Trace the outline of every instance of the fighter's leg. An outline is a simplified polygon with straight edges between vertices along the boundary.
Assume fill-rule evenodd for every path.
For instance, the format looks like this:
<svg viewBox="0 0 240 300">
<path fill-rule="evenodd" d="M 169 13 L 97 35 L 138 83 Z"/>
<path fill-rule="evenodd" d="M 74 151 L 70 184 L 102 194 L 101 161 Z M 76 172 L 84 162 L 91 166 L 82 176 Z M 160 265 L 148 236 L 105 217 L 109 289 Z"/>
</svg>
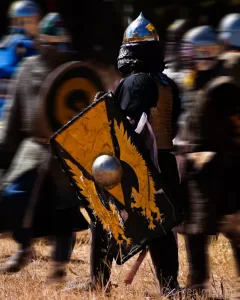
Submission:
<svg viewBox="0 0 240 300">
<path fill-rule="evenodd" d="M 105 293 L 109 293 L 111 288 L 111 284 L 109 280 L 110 279 L 112 263 L 113 261 L 113 257 L 110 252 L 111 247 L 109 244 L 106 232 L 103 230 L 102 225 L 98 222 L 94 223 L 92 221 L 90 225 L 91 233 L 91 238 L 90 261 L 90 281 L 85 283 L 80 284 L 79 288 L 86 291 L 100 289 L 105 288 Z"/>
<path fill-rule="evenodd" d="M 30 170 L 4 189 L 1 193 L 0 206 L 0 226 L 1 230 L 8 232 L 12 232 L 13 239 L 19 244 L 19 248 L 16 253 L 8 259 L 6 263 L 0 268 L 0 272 L 17 272 L 20 270 L 36 258 L 36 254 L 33 247 L 31 246 L 32 242 L 32 233 L 31 229 L 26 229 L 22 228 L 22 225 L 27 207 L 29 202 L 33 186 L 36 179 L 36 170 Z"/>
<path fill-rule="evenodd" d="M 49 275 L 47 281 L 49 284 L 53 283 L 57 283 L 62 281 L 66 278 L 67 274 L 66 268 L 68 263 L 70 262 L 71 257 L 76 241 L 76 233 L 72 233 L 71 231 L 60 234 L 58 234 L 55 238 L 55 246 L 53 251 L 52 260 L 53 258 L 52 266 L 52 270 L 51 270 Z"/>
<path fill-rule="evenodd" d="M 237 275 L 240 279 L 240 239 L 231 239 L 230 241 L 232 246 L 235 262 L 236 269 L 237 273 Z"/>
<path fill-rule="evenodd" d="M 239 232 L 240 224 L 240 212 L 238 211 L 237 213 L 230 215 L 226 215 L 223 219 L 221 223 L 220 228 L 221 232 L 228 238 L 231 244 L 233 252 L 235 262 L 235 266 L 237 275 L 236 298 L 233 299 L 239 299 L 240 295 L 240 230 Z"/>
<path fill-rule="evenodd" d="M 149 249 L 155 270 L 157 278 L 161 287 L 164 293 L 165 290 L 174 290 L 179 288 L 177 279 L 178 275 L 179 264 L 178 257 L 178 249 L 175 237 L 173 232 L 169 231 L 166 235 L 156 238 L 152 239 L 149 244 Z"/>
<path fill-rule="evenodd" d="M 8 259 L 0 269 L 1 274 L 2 273 L 14 273 L 19 271 L 25 267 L 27 265 L 36 259 L 36 253 L 33 246 L 32 245 L 31 230 L 27 229 L 18 229 L 13 232 L 13 238 L 18 244 L 18 248 L 17 252 Z"/>
<path fill-rule="evenodd" d="M 209 279 L 209 267 L 207 251 L 208 247 L 209 236 L 202 234 L 190 235 L 185 237 L 186 246 L 187 250 L 189 266 L 188 287 L 193 290 L 197 290 L 199 293 L 205 289 L 207 280 Z"/>
<path fill-rule="evenodd" d="M 108 283 L 110 278 L 113 258 L 110 252 L 110 246 L 108 242 L 107 236 L 100 223 L 96 222 L 95 224 L 91 223 L 91 244 L 90 265 L 90 269 L 91 283 L 95 286 L 105 287 Z"/>
</svg>

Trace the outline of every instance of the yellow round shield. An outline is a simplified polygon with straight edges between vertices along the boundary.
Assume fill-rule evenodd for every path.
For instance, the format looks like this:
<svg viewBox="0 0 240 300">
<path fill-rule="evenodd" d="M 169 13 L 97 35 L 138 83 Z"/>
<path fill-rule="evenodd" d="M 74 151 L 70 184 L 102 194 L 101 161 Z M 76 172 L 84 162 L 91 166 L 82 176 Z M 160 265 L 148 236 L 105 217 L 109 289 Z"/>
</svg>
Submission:
<svg viewBox="0 0 240 300">
<path fill-rule="evenodd" d="M 87 63 L 79 62 L 70 62 L 62 65 L 53 71 L 46 79 L 41 88 L 40 95 L 43 100 L 43 105 L 41 109 L 41 116 L 42 126 L 48 131 L 48 135 L 51 135 L 93 102 L 94 97 L 98 91 L 104 91 L 104 87 L 100 78 L 93 66 Z"/>
</svg>

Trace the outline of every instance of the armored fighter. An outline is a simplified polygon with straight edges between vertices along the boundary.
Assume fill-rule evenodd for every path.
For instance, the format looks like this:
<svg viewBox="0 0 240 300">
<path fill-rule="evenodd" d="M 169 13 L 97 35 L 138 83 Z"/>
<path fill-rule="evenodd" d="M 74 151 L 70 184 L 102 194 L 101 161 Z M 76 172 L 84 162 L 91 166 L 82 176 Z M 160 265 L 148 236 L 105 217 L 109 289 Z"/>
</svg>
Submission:
<svg viewBox="0 0 240 300">
<path fill-rule="evenodd" d="M 153 25 L 141 14 L 126 30 L 118 58 L 118 68 L 120 72 L 127 76 L 120 84 L 116 91 L 116 101 L 124 115 L 130 118 L 135 129 L 139 123 L 143 113 L 145 113 L 152 128 L 156 143 L 158 164 L 161 172 L 163 183 L 163 188 L 168 198 L 176 204 L 177 202 L 177 193 L 179 181 L 176 160 L 172 153 L 173 149 L 173 140 L 177 131 L 176 125 L 181 109 L 179 94 L 177 86 L 173 80 L 163 74 L 165 66 L 164 63 L 163 42 L 159 40 L 159 37 Z M 177 280 L 178 272 L 178 254 L 177 247 L 174 235 L 170 230 L 164 236 L 150 239 L 148 246 L 160 286 L 164 289 L 174 290 L 178 289 L 178 284 Z"/>
<path fill-rule="evenodd" d="M 176 132 L 176 124 L 181 108 L 177 87 L 174 82 L 161 72 L 164 70 L 164 55 L 161 42 L 153 25 L 141 14 L 126 30 L 118 59 L 118 69 L 126 78 L 121 81 L 114 94 L 106 94 L 96 98 L 94 103 L 67 124 L 51 138 L 53 150 L 60 160 L 62 166 L 78 193 L 85 198 L 86 208 L 92 220 L 91 269 L 91 282 L 84 287 L 87 289 L 108 286 L 113 258 L 121 265 L 135 254 L 148 246 L 156 269 L 157 278 L 165 294 L 172 293 L 178 289 L 177 277 L 178 273 L 178 253 L 175 237 L 171 230 L 181 220 L 180 202 L 176 201 L 179 181 L 178 172 L 175 157 L 170 153 L 173 147 L 172 141 Z M 146 141 L 140 134 L 145 135 Z"/>
<path fill-rule="evenodd" d="M 209 242 L 209 236 L 224 233 L 231 243 L 236 264 L 237 277 L 240 275 L 240 262 L 239 243 L 240 239 L 239 224 L 239 164 L 240 160 L 239 153 L 239 120 L 240 110 L 239 97 L 240 91 L 239 54 L 236 50 L 239 42 L 236 37 L 239 33 L 240 15 L 232 14 L 225 17 L 220 24 L 218 36 L 226 41 L 223 53 L 217 59 L 209 59 L 202 67 L 211 65 L 213 77 L 203 85 L 192 97 L 194 104 L 190 106 L 186 114 L 185 122 L 181 126 L 182 147 L 180 148 L 185 154 L 186 162 L 183 183 L 186 192 L 185 197 L 188 201 L 188 210 L 185 229 L 190 267 L 188 282 L 189 287 L 197 290 L 202 295 L 207 288 L 207 282 L 209 278 L 209 269 L 207 253 Z"/>
<path fill-rule="evenodd" d="M 78 62 L 73 62 L 74 54 L 71 49 L 71 39 L 63 25 L 61 18 L 58 13 L 50 13 L 41 21 L 37 38 L 40 55 L 25 59 L 21 67 L 16 74 L 15 79 L 10 89 L 11 99 L 7 104 L 4 116 L 3 128 L 1 132 L 0 147 L 1 158 L 0 167 L 2 171 L 1 178 L 0 209 L 0 231 L 12 231 L 14 239 L 19 243 L 19 251 L 2 267 L 1 272 L 17 272 L 28 263 L 31 250 L 32 238 L 50 235 L 56 235 L 56 244 L 53 256 L 54 264 L 49 280 L 61 279 L 65 278 L 66 272 L 65 267 L 71 253 L 73 236 L 72 231 L 87 229 L 87 224 L 79 210 L 80 202 L 53 156 L 49 151 L 48 141 L 52 133 L 65 123 L 86 105 L 89 96 L 87 88 L 91 94 L 95 92 L 102 86 L 95 87 L 99 82 L 89 83 L 84 91 L 81 88 L 81 83 L 87 81 L 83 74 L 91 77 L 91 70 L 78 68 Z"/>
<path fill-rule="evenodd" d="M 186 32 L 182 40 L 181 47 L 181 59 L 185 66 L 189 65 L 188 72 L 183 80 L 183 110 L 187 112 L 187 111 L 191 105 L 193 106 L 194 93 L 199 90 L 203 89 L 206 84 L 215 76 L 216 72 L 216 66 L 218 57 L 222 50 L 221 44 L 214 29 L 211 26 L 206 25 L 193 28 Z"/>
<path fill-rule="evenodd" d="M 3 108 L 5 101 L 10 97 L 7 93 L 9 84 L 13 75 L 23 58 L 31 56 L 36 55 L 38 51 L 36 48 L 35 39 L 37 32 L 38 25 L 40 21 L 40 9 L 38 5 L 33 1 L 26 0 L 20 1 L 15 2 L 10 6 L 8 15 L 10 22 L 9 34 L 3 37 L 0 43 L 0 123 L 3 117 Z"/>
</svg>

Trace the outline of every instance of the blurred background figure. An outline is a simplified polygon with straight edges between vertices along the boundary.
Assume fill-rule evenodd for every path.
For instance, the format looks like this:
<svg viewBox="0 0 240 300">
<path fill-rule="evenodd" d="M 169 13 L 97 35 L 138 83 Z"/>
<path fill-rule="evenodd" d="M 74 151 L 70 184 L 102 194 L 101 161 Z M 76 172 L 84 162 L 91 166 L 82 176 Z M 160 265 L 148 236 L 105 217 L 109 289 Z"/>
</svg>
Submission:
<svg viewBox="0 0 240 300">
<path fill-rule="evenodd" d="M 182 103 L 182 112 L 178 122 L 181 127 L 185 121 L 189 111 L 195 104 L 196 99 L 195 95 L 197 91 L 201 91 L 216 74 L 218 70 L 216 67 L 218 57 L 222 50 L 221 44 L 214 29 L 210 25 L 205 25 L 192 28 L 186 32 L 182 39 L 180 49 L 180 56 L 181 64 L 183 69 L 182 74 L 182 78 L 180 87 Z M 183 142 L 179 132 L 174 142 L 177 144 Z M 181 158 L 178 157 L 180 164 Z M 178 167 L 182 169 L 182 165 Z"/>
<path fill-rule="evenodd" d="M 52 132 L 47 131 L 45 125 L 50 114 L 49 110 L 54 99 L 50 99 L 51 103 L 47 103 L 41 91 L 41 87 L 54 70 L 61 65 L 74 59 L 74 53 L 71 49 L 71 39 L 64 27 L 61 17 L 58 13 L 50 13 L 44 17 L 39 26 L 39 31 L 36 37 L 40 55 L 26 58 L 16 73 L 10 89 L 11 98 L 7 103 L 4 115 L 4 121 L 0 137 L 0 168 L 2 172 L 0 184 L 0 231 L 13 232 L 13 237 L 19 245 L 19 250 L 1 268 L 1 273 L 10 273 L 17 272 L 31 261 L 32 247 L 32 238 L 46 236 L 56 236 L 56 243 L 53 255 L 53 265 L 49 277 L 49 282 L 60 281 L 66 277 L 66 265 L 70 258 L 75 241 L 75 235 L 71 232 L 86 229 L 88 225 L 79 210 L 80 202 L 58 162 L 49 151 L 48 142 Z M 41 113 L 42 109 L 46 104 L 45 117 Z M 59 113 L 56 108 L 53 112 L 55 116 Z M 66 107 L 57 108 L 62 111 Z"/>
<path fill-rule="evenodd" d="M 229 14 L 223 18 L 220 22 L 218 29 L 218 39 L 222 42 L 223 52 L 219 59 L 219 63 L 222 70 L 221 72 L 226 76 L 230 76 L 234 78 L 237 84 L 240 85 L 240 14 Z"/>
<path fill-rule="evenodd" d="M 190 20 L 184 19 L 176 19 L 167 29 L 166 37 L 167 39 L 165 54 L 166 69 L 164 71 L 165 74 L 171 78 L 177 83 L 179 88 L 181 88 L 184 75 L 183 69 L 184 70 L 180 56 L 181 54 L 180 49 L 181 51 L 181 44 L 182 38 L 185 32 L 190 29 L 191 24 Z"/>
<path fill-rule="evenodd" d="M 38 29 L 38 25 L 40 21 L 40 9 L 37 3 L 31 0 L 20 0 L 15 2 L 10 6 L 9 13 L 10 23 L 10 27 L 12 30 L 12 32 L 20 30 L 30 37 L 33 38 L 37 35 Z"/>
<path fill-rule="evenodd" d="M 236 40 L 229 35 L 225 51 L 221 46 L 213 29 L 209 26 L 201 26 L 190 31 L 185 38 L 185 42 L 191 42 L 194 47 L 194 61 L 195 79 L 189 89 L 188 97 L 190 105 L 186 106 L 186 112 L 180 127 L 180 150 L 185 154 L 185 172 L 183 178 L 184 197 L 188 202 L 187 216 L 185 224 L 186 242 L 188 252 L 189 270 L 188 284 L 190 288 L 198 290 L 202 294 L 206 290 L 209 276 L 208 248 L 210 236 L 222 233 L 230 240 L 236 264 L 237 276 L 240 277 L 240 248 L 239 213 L 240 209 L 239 200 L 239 185 L 240 141 L 239 137 L 240 133 L 240 104 L 239 100 L 240 90 L 240 52 L 229 50 L 236 47 Z M 221 26 L 226 22 L 220 22 L 220 36 L 227 37 L 222 33 L 229 33 L 229 27 Z M 238 34 L 236 29 L 232 34 Z"/>
<path fill-rule="evenodd" d="M 5 101 L 10 97 L 7 93 L 9 83 L 13 75 L 22 59 L 29 56 L 36 55 L 37 51 L 34 39 L 37 33 L 38 24 L 40 20 L 40 9 L 37 3 L 33 1 L 27 0 L 19 1 L 15 2 L 10 6 L 8 14 L 9 22 L 9 31 L 8 35 L 4 36 L 0 42 L 0 122 L 2 122 L 3 114 L 3 109 Z"/>
<path fill-rule="evenodd" d="M 182 40 L 181 51 L 181 59 L 183 64 L 188 71 L 184 77 L 183 82 L 183 109 L 186 113 L 189 108 L 195 104 L 193 100 L 194 98 L 194 93 L 204 88 L 204 87 L 215 75 L 217 71 L 216 66 L 218 57 L 221 53 L 222 49 L 220 42 L 214 29 L 208 25 L 200 26 L 190 29 L 184 36 Z"/>
<path fill-rule="evenodd" d="M 225 49 L 228 50 L 234 50 L 239 51 L 240 49 L 240 14 L 236 13 L 232 14 L 227 15 L 221 20 L 218 28 L 219 38 L 223 43 Z"/>
</svg>

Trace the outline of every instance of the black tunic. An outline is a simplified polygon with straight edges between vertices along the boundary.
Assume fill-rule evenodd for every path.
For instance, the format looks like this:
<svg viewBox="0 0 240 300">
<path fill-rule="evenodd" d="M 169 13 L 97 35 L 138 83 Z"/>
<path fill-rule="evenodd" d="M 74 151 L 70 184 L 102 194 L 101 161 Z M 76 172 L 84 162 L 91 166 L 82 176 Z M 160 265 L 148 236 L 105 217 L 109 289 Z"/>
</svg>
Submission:
<svg viewBox="0 0 240 300">
<path fill-rule="evenodd" d="M 127 116 L 136 121 L 136 125 L 144 111 L 149 116 L 151 107 L 156 107 L 157 101 L 161 101 L 161 95 L 159 95 L 158 84 L 161 84 L 161 74 L 153 74 L 139 73 L 137 74 L 133 74 L 122 80 L 117 89 L 115 95 L 116 93 L 117 102 L 120 106 L 125 116 Z M 179 175 L 175 156 L 171 153 L 172 149 L 167 150 L 165 149 L 158 149 L 158 160 L 162 175 L 164 191 L 171 200 L 174 206 L 182 212 L 183 208 L 179 195 Z M 181 105 L 178 88 L 174 82 L 164 74 L 163 77 L 172 88 L 173 101 L 172 114 L 172 130 L 173 134 L 172 139 L 174 139 L 177 129 L 177 123 L 181 110 Z"/>
<path fill-rule="evenodd" d="M 143 112 L 145 112 L 149 117 L 150 108 L 156 106 L 158 99 L 158 86 L 157 82 L 159 79 L 159 74 L 155 74 L 137 73 L 139 74 L 134 74 L 122 80 L 116 91 L 117 101 L 125 115 L 138 122 Z M 177 87 L 173 80 L 172 80 L 165 75 L 164 76 L 168 82 L 172 86 L 173 98 L 173 104 L 172 123 L 174 135 L 173 138 L 174 138 L 176 133 L 177 127 L 177 123 L 181 110 L 181 101 L 179 97 L 179 92 Z"/>
</svg>

